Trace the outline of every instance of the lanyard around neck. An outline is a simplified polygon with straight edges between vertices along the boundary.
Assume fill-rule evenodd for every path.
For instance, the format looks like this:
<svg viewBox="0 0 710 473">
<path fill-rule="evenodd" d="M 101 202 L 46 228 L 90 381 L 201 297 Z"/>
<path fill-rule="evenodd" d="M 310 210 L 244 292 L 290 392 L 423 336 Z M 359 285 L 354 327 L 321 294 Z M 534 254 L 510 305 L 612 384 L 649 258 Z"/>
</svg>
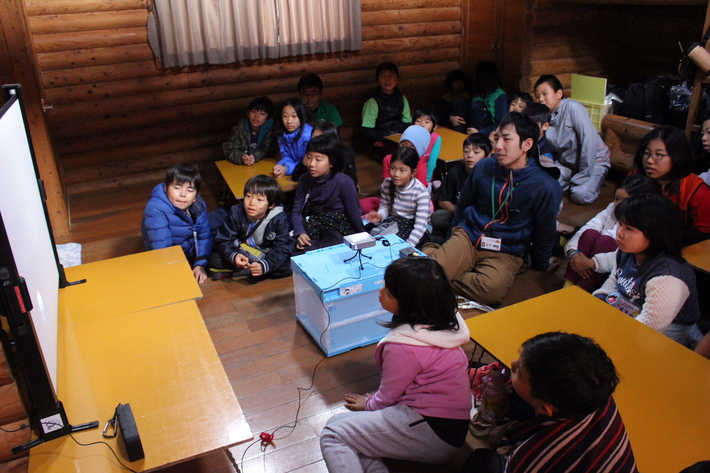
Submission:
<svg viewBox="0 0 710 473">
<path fill-rule="evenodd" d="M 512 171 L 510 171 L 507 179 L 500 191 L 499 196 L 499 206 L 496 212 L 495 205 L 495 174 L 492 180 L 491 191 L 492 219 L 493 222 L 495 222 L 497 216 L 508 202 L 512 195 L 515 185 L 514 186 Z M 503 193 L 507 186 L 508 191 L 503 200 Z"/>
</svg>

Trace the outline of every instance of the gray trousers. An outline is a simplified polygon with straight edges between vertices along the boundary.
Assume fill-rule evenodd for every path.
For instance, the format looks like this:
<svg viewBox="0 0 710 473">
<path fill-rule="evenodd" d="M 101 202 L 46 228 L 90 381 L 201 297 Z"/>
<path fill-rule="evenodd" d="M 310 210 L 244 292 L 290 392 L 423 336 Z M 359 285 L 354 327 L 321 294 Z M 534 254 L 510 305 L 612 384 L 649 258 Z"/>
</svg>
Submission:
<svg viewBox="0 0 710 473">
<path fill-rule="evenodd" d="M 573 179 L 574 175 L 571 169 L 559 164 L 557 166 L 560 171 L 559 181 L 562 187 L 563 191 L 569 190 L 572 202 L 581 205 L 588 205 L 594 202 L 598 197 L 600 193 L 600 189 L 604 182 L 604 180 L 609 169 L 608 158 L 606 159 L 597 159 L 592 170 L 590 178 L 580 184 L 576 184 Z"/>
<path fill-rule="evenodd" d="M 377 411 L 351 412 L 335 415 L 328 421 L 321 434 L 320 440 L 321 450 L 329 473 L 389 472 L 382 458 L 416 461 L 431 464 L 440 464 L 451 460 L 459 449 L 441 440 L 419 414 L 403 403 Z"/>
</svg>

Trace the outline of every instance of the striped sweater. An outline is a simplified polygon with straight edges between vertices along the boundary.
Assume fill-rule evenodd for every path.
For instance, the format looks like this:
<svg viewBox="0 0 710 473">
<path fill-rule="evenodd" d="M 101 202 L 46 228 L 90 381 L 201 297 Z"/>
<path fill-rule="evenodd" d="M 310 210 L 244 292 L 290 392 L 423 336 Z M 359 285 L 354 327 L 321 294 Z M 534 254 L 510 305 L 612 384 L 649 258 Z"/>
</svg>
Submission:
<svg viewBox="0 0 710 473">
<path fill-rule="evenodd" d="M 391 178 L 386 178 L 383 182 L 380 189 L 381 197 L 380 205 L 378 212 L 384 220 L 391 215 L 414 220 L 414 227 L 407 240 L 410 245 L 414 247 L 418 244 L 425 232 L 430 214 L 430 196 L 425 186 L 417 179 L 413 177 L 405 187 L 396 186 L 394 203 L 391 202 L 390 195 L 390 186 Z"/>
<path fill-rule="evenodd" d="M 610 397 L 605 406 L 586 416 L 577 416 L 566 418 L 537 417 L 512 428 L 507 437 L 516 448 L 508 461 L 506 473 L 542 473 L 546 472 L 563 473 L 638 473 L 637 467 L 626 430 L 613 398 Z"/>
</svg>

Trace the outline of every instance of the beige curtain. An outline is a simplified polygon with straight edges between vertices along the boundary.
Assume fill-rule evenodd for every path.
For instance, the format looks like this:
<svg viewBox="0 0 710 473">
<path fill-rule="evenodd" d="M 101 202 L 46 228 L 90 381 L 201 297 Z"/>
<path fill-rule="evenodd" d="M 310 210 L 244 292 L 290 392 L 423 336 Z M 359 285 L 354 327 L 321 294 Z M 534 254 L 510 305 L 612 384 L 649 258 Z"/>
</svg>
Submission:
<svg viewBox="0 0 710 473">
<path fill-rule="evenodd" d="M 153 6 L 155 15 L 151 15 L 151 20 L 156 19 L 160 50 L 154 52 L 160 56 L 164 67 L 172 67 L 205 64 L 225 64 L 239 61 L 362 49 L 362 35 L 360 11 L 360 0 L 154 0 Z"/>
</svg>

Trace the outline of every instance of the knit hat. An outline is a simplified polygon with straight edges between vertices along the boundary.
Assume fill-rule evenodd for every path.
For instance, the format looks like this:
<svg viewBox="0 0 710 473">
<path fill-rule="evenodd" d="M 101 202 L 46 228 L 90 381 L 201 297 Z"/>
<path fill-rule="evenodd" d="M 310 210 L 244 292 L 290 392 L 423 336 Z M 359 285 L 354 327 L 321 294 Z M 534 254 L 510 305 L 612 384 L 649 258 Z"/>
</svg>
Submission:
<svg viewBox="0 0 710 473">
<path fill-rule="evenodd" d="M 411 142 L 420 157 L 425 153 L 429 145 L 431 138 L 429 131 L 423 127 L 418 125 L 410 125 L 401 136 L 400 142 L 404 140 Z"/>
</svg>

